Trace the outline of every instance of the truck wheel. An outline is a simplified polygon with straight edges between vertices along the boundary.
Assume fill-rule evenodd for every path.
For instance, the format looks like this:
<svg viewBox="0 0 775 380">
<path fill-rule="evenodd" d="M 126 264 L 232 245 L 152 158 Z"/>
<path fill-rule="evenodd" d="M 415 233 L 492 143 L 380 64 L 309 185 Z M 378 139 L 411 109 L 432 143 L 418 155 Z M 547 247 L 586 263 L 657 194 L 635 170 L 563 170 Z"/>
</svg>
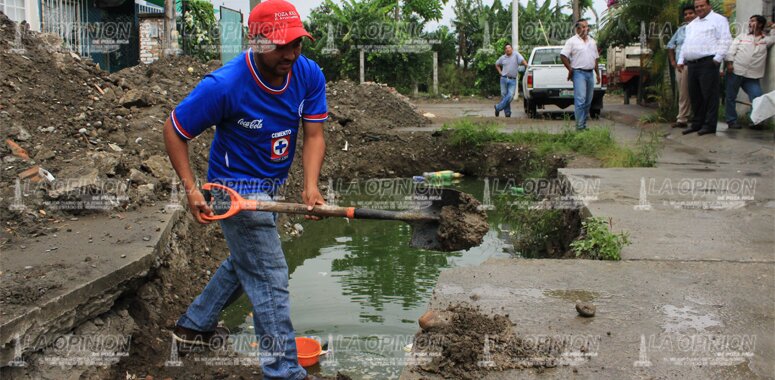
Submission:
<svg viewBox="0 0 775 380">
<path fill-rule="evenodd" d="M 537 118 L 537 105 L 534 101 L 528 100 L 526 102 L 526 111 L 528 118 Z"/>
</svg>

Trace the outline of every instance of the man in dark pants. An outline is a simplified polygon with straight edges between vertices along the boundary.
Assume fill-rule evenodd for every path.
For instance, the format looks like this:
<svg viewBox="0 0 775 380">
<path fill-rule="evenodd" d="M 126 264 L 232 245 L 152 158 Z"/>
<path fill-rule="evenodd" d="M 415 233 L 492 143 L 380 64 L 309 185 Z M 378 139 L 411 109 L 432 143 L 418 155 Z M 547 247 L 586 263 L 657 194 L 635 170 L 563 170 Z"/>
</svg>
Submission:
<svg viewBox="0 0 775 380">
<path fill-rule="evenodd" d="M 698 131 L 698 135 L 715 134 L 718 118 L 719 96 L 719 69 L 724 58 L 732 38 L 729 30 L 729 25 L 726 18 L 712 11 L 709 0 L 695 0 L 694 4 L 697 17 L 686 26 L 686 38 L 679 54 L 677 70 L 680 72 L 688 68 L 689 92 L 693 115 L 690 126 L 683 131 L 683 135 Z"/>
</svg>

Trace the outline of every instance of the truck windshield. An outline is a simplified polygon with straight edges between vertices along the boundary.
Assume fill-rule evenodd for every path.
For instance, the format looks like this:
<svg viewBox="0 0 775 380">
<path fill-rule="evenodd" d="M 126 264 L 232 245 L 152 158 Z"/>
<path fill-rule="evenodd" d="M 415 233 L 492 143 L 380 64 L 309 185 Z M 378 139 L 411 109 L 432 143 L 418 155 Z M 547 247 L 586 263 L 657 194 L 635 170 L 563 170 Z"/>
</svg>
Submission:
<svg viewBox="0 0 775 380">
<path fill-rule="evenodd" d="M 560 57 L 561 48 L 554 48 L 552 49 L 542 49 L 536 50 L 531 65 L 547 65 L 562 64 Z"/>
</svg>

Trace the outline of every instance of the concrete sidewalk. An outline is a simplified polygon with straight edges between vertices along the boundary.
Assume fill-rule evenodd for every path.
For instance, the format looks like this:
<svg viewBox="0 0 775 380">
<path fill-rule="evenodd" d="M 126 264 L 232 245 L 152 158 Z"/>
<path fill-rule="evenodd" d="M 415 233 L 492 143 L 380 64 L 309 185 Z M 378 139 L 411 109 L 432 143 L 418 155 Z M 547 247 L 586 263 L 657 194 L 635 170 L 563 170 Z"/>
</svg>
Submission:
<svg viewBox="0 0 775 380">
<path fill-rule="evenodd" d="M 459 302 L 477 305 L 497 314 L 508 314 L 520 335 L 557 335 L 594 338 L 598 343 L 587 361 L 543 370 L 516 370 L 489 373 L 488 379 L 534 378 L 664 378 L 669 377 L 726 379 L 775 377 L 775 211 L 775 147 L 771 131 L 728 130 L 721 124 L 716 136 L 683 135 L 663 125 L 660 130 L 666 141 L 656 168 L 600 169 L 561 169 L 559 175 L 569 181 L 576 195 L 583 199 L 585 215 L 610 218 L 614 231 L 627 231 L 633 244 L 624 248 L 621 262 L 578 260 L 491 260 L 476 268 L 457 268 L 442 272 L 428 308 L 441 308 Z M 617 139 L 629 142 L 640 133 L 636 120 L 650 110 L 634 105 L 608 109 Z M 597 316 L 589 319 L 578 317 L 573 306 L 576 299 L 590 300 L 597 305 Z M 402 375 L 403 379 L 442 378 L 434 375 L 413 373 L 408 367 Z M 700 344 L 711 337 L 716 345 Z"/>
<path fill-rule="evenodd" d="M 154 266 L 158 251 L 166 247 L 175 220 L 181 216 L 180 211 L 162 212 L 159 207 L 141 209 L 124 215 L 116 214 L 112 217 L 105 214 L 96 214 L 62 222 L 58 232 L 51 236 L 43 236 L 18 243 L 0 251 L 0 265 L 3 281 L 0 287 L 9 298 L 5 298 L 0 315 L 0 363 L 4 365 L 22 354 L 41 349 L 38 345 L 51 342 L 84 322 L 110 310 L 116 300 L 133 280 L 145 277 Z"/>
</svg>

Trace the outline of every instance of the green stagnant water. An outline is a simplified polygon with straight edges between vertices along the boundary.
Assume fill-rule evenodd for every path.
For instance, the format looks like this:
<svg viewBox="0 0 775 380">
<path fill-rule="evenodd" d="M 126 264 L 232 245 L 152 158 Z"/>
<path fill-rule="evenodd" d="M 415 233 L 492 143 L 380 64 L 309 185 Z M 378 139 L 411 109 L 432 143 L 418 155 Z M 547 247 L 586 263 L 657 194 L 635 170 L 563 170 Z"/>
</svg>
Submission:
<svg viewBox="0 0 775 380">
<path fill-rule="evenodd" d="M 312 373 L 332 375 L 339 371 L 356 379 L 397 379 L 404 366 L 405 346 L 418 330 L 417 318 L 424 313 L 440 272 L 448 268 L 477 265 L 491 257 L 508 257 L 508 244 L 499 237 L 499 215 L 491 210 L 488 214 L 491 227 L 482 245 L 462 252 L 438 252 L 419 250 L 409 246 L 411 231 L 409 224 L 397 221 L 348 220 L 339 218 L 303 223 L 304 230 L 302 236 L 284 242 L 283 246 L 289 268 L 292 320 L 298 336 L 314 336 L 330 343 L 333 353 L 322 357 L 320 364 L 307 369 Z M 251 304 L 244 295 L 224 312 L 223 319 L 228 328 L 243 334 L 253 333 Z M 344 195 L 338 205 L 383 206 L 405 197 L 406 193 L 392 196 L 368 194 L 363 183 L 355 195 Z M 466 180 L 449 186 L 469 193 L 482 200 L 484 181 Z"/>
</svg>

